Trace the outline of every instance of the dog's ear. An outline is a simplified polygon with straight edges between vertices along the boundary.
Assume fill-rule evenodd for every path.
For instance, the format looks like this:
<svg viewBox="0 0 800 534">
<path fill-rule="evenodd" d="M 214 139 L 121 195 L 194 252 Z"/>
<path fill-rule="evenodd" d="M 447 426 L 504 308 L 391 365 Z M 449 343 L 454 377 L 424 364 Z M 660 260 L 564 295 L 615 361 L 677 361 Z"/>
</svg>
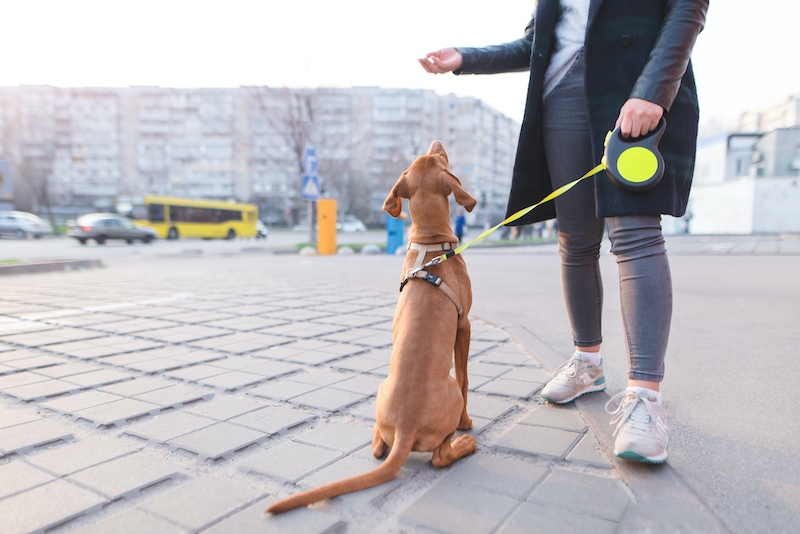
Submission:
<svg viewBox="0 0 800 534">
<path fill-rule="evenodd" d="M 406 172 L 404 172 L 393 187 L 384 202 L 382 209 L 396 219 L 402 213 L 402 198 L 408 198 L 408 194 L 406 184 Z"/>
<path fill-rule="evenodd" d="M 477 200 L 474 198 L 464 190 L 459 179 L 449 171 L 445 170 L 443 174 L 443 179 L 448 183 L 457 203 L 465 208 L 468 212 L 472 211 L 477 203 Z"/>
</svg>

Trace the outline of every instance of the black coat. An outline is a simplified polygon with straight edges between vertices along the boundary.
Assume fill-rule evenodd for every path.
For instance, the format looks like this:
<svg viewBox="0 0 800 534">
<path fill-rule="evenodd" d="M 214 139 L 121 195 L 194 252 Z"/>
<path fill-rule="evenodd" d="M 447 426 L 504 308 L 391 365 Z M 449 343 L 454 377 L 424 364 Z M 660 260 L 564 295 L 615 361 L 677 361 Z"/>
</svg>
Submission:
<svg viewBox="0 0 800 534">
<path fill-rule="evenodd" d="M 708 0 L 591 0 L 585 43 L 587 107 L 595 162 L 600 163 L 605 136 L 614 126 L 622 106 L 628 98 L 638 98 L 659 104 L 664 108 L 667 127 L 659 146 L 665 161 L 665 176 L 656 187 L 646 192 L 628 193 L 614 186 L 603 171 L 595 177 L 597 216 L 602 217 L 641 214 L 682 216 L 686 210 L 694 168 L 699 112 L 694 78 L 689 58 L 696 39 L 705 22 Z M 527 100 L 518 145 L 508 205 L 508 215 L 538 202 L 552 190 L 543 144 L 542 109 L 543 80 L 553 48 L 560 1 L 556 0 L 539 0 L 524 37 L 508 43 L 480 48 L 458 48 L 463 56 L 463 66 L 456 74 L 486 74 L 530 69 Z M 549 202 L 511 224 L 520 225 L 555 217 L 554 203 Z"/>
</svg>

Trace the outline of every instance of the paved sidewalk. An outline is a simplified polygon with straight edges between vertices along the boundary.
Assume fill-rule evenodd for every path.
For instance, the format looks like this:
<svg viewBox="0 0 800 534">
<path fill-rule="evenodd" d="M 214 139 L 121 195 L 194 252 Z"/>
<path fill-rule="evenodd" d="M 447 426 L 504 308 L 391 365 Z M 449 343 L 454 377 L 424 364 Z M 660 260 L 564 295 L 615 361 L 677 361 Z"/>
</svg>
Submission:
<svg viewBox="0 0 800 534">
<path fill-rule="evenodd" d="M 396 291 L 374 290 L 399 276 L 392 258 L 372 258 L 364 269 L 359 258 L 329 258 L 328 264 L 347 263 L 340 269 L 319 274 L 320 258 L 242 254 L 221 258 L 160 258 L 84 271 L 19 275 L 0 278 L 0 533 L 57 532 L 110 532 L 477 533 L 661 531 L 650 514 L 664 504 L 633 493 L 622 472 L 611 461 L 576 406 L 552 407 L 537 395 L 548 376 L 527 348 L 519 345 L 504 331 L 473 316 L 469 406 L 480 451 L 440 471 L 430 466 L 430 454 L 412 453 L 395 482 L 275 517 L 262 514 L 266 505 L 290 493 L 371 469 L 380 462 L 370 455 L 375 393 L 388 368 Z M 703 239 L 677 236 L 667 240 L 671 254 L 799 254 L 797 236 Z M 711 532 L 726 532 L 708 508 L 690 494 L 680 494 L 675 525 Z M 661 495 L 684 491 L 678 485 L 653 489 Z M 531 253 L 554 254 L 554 245 L 545 245 Z"/>
<path fill-rule="evenodd" d="M 395 294 L 358 291 L 332 283 L 310 284 L 302 279 L 197 277 L 180 272 L 164 277 L 150 269 L 108 268 L 81 272 L 25 275 L 4 279 L 0 301 L 0 533 L 56 531 L 97 532 L 135 531 L 173 532 L 529 532 L 532 522 L 546 531 L 580 526 L 594 532 L 613 532 L 632 499 L 575 407 L 550 408 L 535 395 L 548 377 L 538 364 L 502 331 L 473 319 L 469 406 L 479 453 L 443 471 L 431 467 L 429 454 L 413 453 L 395 482 L 275 518 L 261 513 L 267 504 L 289 493 L 373 468 L 378 462 L 370 453 L 375 391 L 388 369 Z M 578 491 L 594 491 L 604 498 L 586 503 L 570 498 Z"/>
</svg>

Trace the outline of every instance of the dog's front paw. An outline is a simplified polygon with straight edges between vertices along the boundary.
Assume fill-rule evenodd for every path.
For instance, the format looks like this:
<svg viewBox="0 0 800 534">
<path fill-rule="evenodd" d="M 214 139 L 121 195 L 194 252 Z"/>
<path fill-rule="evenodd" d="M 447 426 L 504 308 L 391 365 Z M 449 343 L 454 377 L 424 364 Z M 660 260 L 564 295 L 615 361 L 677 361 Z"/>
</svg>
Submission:
<svg viewBox="0 0 800 534">
<path fill-rule="evenodd" d="M 466 435 L 461 435 L 452 441 L 452 447 L 455 452 L 457 457 L 460 458 L 466 455 L 472 454 L 476 452 L 478 448 L 475 440 L 472 436 Z"/>
</svg>

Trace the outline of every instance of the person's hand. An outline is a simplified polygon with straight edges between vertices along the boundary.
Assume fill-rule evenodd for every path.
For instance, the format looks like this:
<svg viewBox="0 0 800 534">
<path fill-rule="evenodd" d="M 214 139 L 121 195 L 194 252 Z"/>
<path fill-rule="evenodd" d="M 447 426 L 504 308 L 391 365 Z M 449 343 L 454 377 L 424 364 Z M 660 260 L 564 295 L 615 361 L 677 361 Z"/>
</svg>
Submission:
<svg viewBox="0 0 800 534">
<path fill-rule="evenodd" d="M 462 66 L 463 58 L 460 52 L 454 48 L 445 48 L 428 54 L 423 58 L 417 59 L 427 72 L 437 74 L 451 72 L 458 69 Z"/>
<path fill-rule="evenodd" d="M 620 114 L 616 122 L 615 127 L 620 127 L 620 132 L 624 138 L 632 137 L 635 138 L 645 135 L 656 128 L 664 112 L 663 108 L 659 105 L 643 99 L 632 98 L 627 100 L 621 109 Z"/>
</svg>

